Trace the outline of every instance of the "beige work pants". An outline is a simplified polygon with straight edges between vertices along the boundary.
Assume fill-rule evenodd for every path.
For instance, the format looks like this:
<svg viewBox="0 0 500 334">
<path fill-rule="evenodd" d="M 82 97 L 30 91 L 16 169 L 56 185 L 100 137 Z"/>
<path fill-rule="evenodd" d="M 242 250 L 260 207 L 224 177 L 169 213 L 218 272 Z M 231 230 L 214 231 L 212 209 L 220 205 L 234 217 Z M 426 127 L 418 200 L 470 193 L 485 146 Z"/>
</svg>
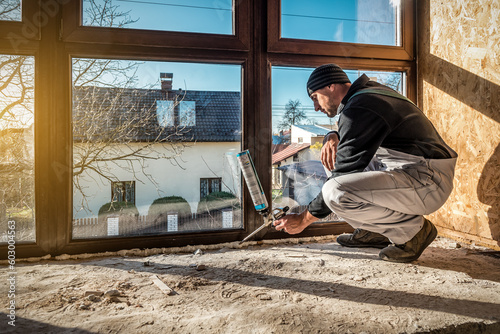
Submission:
<svg viewBox="0 0 500 334">
<path fill-rule="evenodd" d="M 323 198 L 329 208 L 353 227 L 379 233 L 387 237 L 395 244 L 402 244 L 410 240 L 423 227 L 423 215 L 429 214 L 440 208 L 445 202 L 452 191 L 455 165 L 457 154 L 449 148 L 452 158 L 448 159 L 428 159 L 383 148 L 379 148 L 369 167 L 364 172 L 348 174 L 337 177 L 326 182 L 322 189 Z"/>
</svg>

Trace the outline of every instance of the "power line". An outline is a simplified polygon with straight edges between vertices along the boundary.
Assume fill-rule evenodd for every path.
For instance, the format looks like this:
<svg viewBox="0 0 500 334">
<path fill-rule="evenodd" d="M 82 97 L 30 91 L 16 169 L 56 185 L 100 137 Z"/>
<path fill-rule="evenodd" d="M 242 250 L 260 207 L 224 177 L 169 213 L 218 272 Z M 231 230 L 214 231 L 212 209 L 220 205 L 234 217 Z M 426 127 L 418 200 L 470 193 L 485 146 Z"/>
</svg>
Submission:
<svg viewBox="0 0 500 334">
<path fill-rule="evenodd" d="M 177 7 L 194 8 L 199 9 L 218 10 L 229 11 L 233 11 L 232 7 L 231 9 L 216 7 L 195 6 L 193 5 L 183 5 L 179 4 L 163 3 L 150 1 L 130 0 L 119 0 L 117 1 L 124 2 L 136 3 L 145 4 L 159 5 L 166 6 Z"/>
<path fill-rule="evenodd" d="M 116 0 L 122 2 L 126 2 L 144 4 L 158 5 L 165 6 L 178 7 L 191 8 L 212 10 L 233 11 L 233 8 L 227 9 L 229 8 L 215 7 L 199 6 L 191 5 L 177 4 L 158 2 L 151 1 L 133 0 Z M 394 22 L 367 20 L 351 19 L 347 18 L 329 17 L 318 16 L 308 15 L 290 14 L 282 13 L 282 16 L 298 17 L 307 18 L 325 19 L 332 20 L 348 21 L 361 22 L 378 23 L 385 24 L 394 24 Z"/>
<path fill-rule="evenodd" d="M 308 15 L 290 14 L 286 14 L 282 13 L 282 16 L 300 17 L 305 18 L 312 18 L 321 19 L 336 20 L 345 21 L 362 22 L 377 23 L 386 24 L 394 24 L 394 22 L 380 21 L 370 20 L 366 20 L 352 19 L 346 18 L 330 17 L 316 16 Z"/>
</svg>

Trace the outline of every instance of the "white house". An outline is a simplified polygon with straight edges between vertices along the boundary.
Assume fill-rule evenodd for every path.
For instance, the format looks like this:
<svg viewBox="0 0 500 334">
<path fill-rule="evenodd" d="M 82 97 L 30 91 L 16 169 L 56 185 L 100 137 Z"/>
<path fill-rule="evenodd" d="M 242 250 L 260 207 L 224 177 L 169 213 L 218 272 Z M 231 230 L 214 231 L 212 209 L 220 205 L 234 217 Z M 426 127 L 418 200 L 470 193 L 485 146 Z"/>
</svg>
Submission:
<svg viewBox="0 0 500 334">
<path fill-rule="evenodd" d="M 317 143 L 322 143 L 324 136 L 329 132 L 333 130 L 324 126 L 316 125 L 291 125 L 291 143 L 306 144 L 313 145 Z"/>
<path fill-rule="evenodd" d="M 76 87 L 73 92 L 73 104 L 74 142 L 73 153 L 75 162 L 81 162 L 100 146 L 106 146 L 109 154 L 120 152 L 124 159 L 106 161 L 100 157 L 73 180 L 79 184 L 73 190 L 74 219 L 97 217 L 100 206 L 111 201 L 127 201 L 135 204 L 140 216 L 147 215 L 149 207 L 155 199 L 168 196 L 180 196 L 190 204 L 192 214 L 196 214 L 199 200 L 210 193 L 223 191 L 231 193 L 240 198 L 240 175 L 235 156 L 241 149 L 241 92 L 209 91 L 172 91 L 171 85 L 163 85 L 161 90 L 118 89 L 97 87 Z M 125 154 L 144 147 L 148 148 L 140 154 L 146 155 L 146 159 L 128 159 Z M 116 135 L 122 124 L 129 124 L 127 134 Z M 100 120 L 91 119 L 99 112 L 107 116 Z M 101 170 L 113 175 L 112 180 L 101 175 Z M 167 159 L 163 156 L 177 156 L 176 160 Z"/>
</svg>

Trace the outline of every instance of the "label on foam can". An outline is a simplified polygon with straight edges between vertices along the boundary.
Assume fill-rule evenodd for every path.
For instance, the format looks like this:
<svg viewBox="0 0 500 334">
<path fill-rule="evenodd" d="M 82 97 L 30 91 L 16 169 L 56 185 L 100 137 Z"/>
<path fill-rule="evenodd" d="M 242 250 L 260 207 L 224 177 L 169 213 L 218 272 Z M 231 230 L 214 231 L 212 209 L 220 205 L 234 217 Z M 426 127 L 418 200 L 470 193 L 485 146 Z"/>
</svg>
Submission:
<svg viewBox="0 0 500 334">
<path fill-rule="evenodd" d="M 246 150 L 237 154 L 237 158 L 241 168 L 243 175 L 251 196 L 254 206 L 257 211 L 261 211 L 268 208 L 268 204 L 261 184 L 256 172 L 255 167 L 251 158 L 249 150 Z"/>
</svg>

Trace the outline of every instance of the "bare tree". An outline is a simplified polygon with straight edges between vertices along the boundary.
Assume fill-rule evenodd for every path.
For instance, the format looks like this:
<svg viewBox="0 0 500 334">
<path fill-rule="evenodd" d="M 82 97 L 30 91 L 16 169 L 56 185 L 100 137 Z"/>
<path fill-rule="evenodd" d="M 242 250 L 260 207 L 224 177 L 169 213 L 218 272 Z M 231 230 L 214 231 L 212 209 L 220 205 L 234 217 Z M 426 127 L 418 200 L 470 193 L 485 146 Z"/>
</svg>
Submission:
<svg viewBox="0 0 500 334">
<path fill-rule="evenodd" d="M 33 223 L 34 197 L 34 165 L 33 142 L 33 63 L 33 58 L 26 56 L 0 55 L 0 223 L 4 224 L 9 216 L 18 215 L 23 216 L 23 220 L 29 225 Z M 34 235 L 30 234 L 25 236 L 26 240 L 33 239 Z M 28 227 L 28 231 L 33 229 Z"/>
<path fill-rule="evenodd" d="M 85 183 L 92 179 L 96 182 L 104 180 L 111 182 L 120 182 L 116 174 L 116 170 L 127 171 L 133 179 L 143 182 L 150 182 L 157 186 L 157 182 L 147 169 L 148 161 L 161 159 L 170 161 L 173 165 L 183 168 L 181 156 L 192 136 L 188 127 L 179 125 L 180 121 L 167 124 L 162 124 L 157 111 L 158 107 L 156 101 L 171 98 L 169 108 L 172 115 L 173 109 L 181 100 L 182 96 L 161 96 L 164 92 L 158 90 L 114 87 L 83 86 L 73 86 L 73 180 L 74 190 L 79 191 L 82 199 L 81 203 L 74 203 L 77 210 L 81 209 L 88 210 L 87 198 Z M 140 176 L 145 177 L 143 181 Z"/>
<path fill-rule="evenodd" d="M 153 159 L 167 159 L 175 165 L 182 167 L 180 157 L 190 137 L 189 131 L 178 122 L 172 126 L 159 126 L 156 111 L 156 99 L 171 99 L 171 109 L 183 98 L 177 94 L 170 96 L 162 95 L 161 91 L 152 89 L 155 83 L 146 87 L 137 88 L 138 77 L 137 71 L 142 62 L 105 59 L 78 59 L 73 60 L 72 66 L 73 80 L 73 135 L 74 139 L 73 174 L 74 189 L 82 195 L 82 203 L 75 203 L 76 210 L 89 208 L 85 205 L 87 196 L 85 187 L 81 184 L 82 178 L 95 176 L 110 181 L 117 181 L 116 172 L 117 168 L 128 170 L 138 180 L 142 174 L 147 182 L 157 183 L 147 171 L 147 161 Z M 34 68 L 33 57 L 8 55 L 0 55 L 0 198 L 0 220 L 5 220 L 7 207 L 29 207 L 33 210 L 34 200 L 32 188 L 27 190 L 29 186 L 33 187 L 33 119 L 34 91 L 33 84 Z M 134 22 L 128 12 L 120 12 L 118 6 L 112 5 L 111 0 L 96 1 L 88 0 L 86 8 L 88 25 L 122 27 Z M 11 0 L 2 0 L 0 7 L 0 18 L 4 18 L 19 5 L 19 1 Z"/>
<path fill-rule="evenodd" d="M 285 113 L 282 122 L 277 126 L 281 130 L 289 129 L 293 125 L 299 124 L 302 120 L 306 119 L 305 111 L 301 108 L 301 104 L 300 100 L 291 100 L 291 98 L 285 106 Z"/>
<path fill-rule="evenodd" d="M 133 19 L 130 15 L 130 11 L 125 12 L 120 10 L 119 5 L 113 5 L 113 0 L 84 0 L 85 15 L 84 16 L 84 25 L 106 27 L 110 27 L 123 28 L 138 21 L 138 19 Z"/>
<path fill-rule="evenodd" d="M 85 59 L 79 58 L 73 60 L 72 68 L 73 78 L 73 182 L 74 190 L 80 192 L 81 203 L 74 203 L 75 209 L 89 211 L 88 198 L 85 187 L 85 183 L 92 177 L 94 182 L 105 180 L 111 182 L 118 182 L 117 170 L 126 171 L 134 179 L 140 182 L 152 182 L 159 192 L 157 181 L 147 170 L 148 161 L 163 159 L 183 169 L 181 155 L 191 139 L 190 123 L 181 117 L 191 117 L 188 111 L 184 116 L 174 117 L 174 108 L 183 99 L 183 95 L 166 90 L 153 89 L 159 82 L 138 88 L 138 71 L 143 62 L 106 59 Z M 87 0 L 85 6 L 84 24 L 90 25 L 124 28 L 138 20 L 131 17 L 129 12 L 124 12 L 110 0 Z M 159 111 L 162 107 L 164 114 L 172 119 L 161 119 Z M 157 105 L 158 100 L 170 102 L 162 106 Z"/>
</svg>

